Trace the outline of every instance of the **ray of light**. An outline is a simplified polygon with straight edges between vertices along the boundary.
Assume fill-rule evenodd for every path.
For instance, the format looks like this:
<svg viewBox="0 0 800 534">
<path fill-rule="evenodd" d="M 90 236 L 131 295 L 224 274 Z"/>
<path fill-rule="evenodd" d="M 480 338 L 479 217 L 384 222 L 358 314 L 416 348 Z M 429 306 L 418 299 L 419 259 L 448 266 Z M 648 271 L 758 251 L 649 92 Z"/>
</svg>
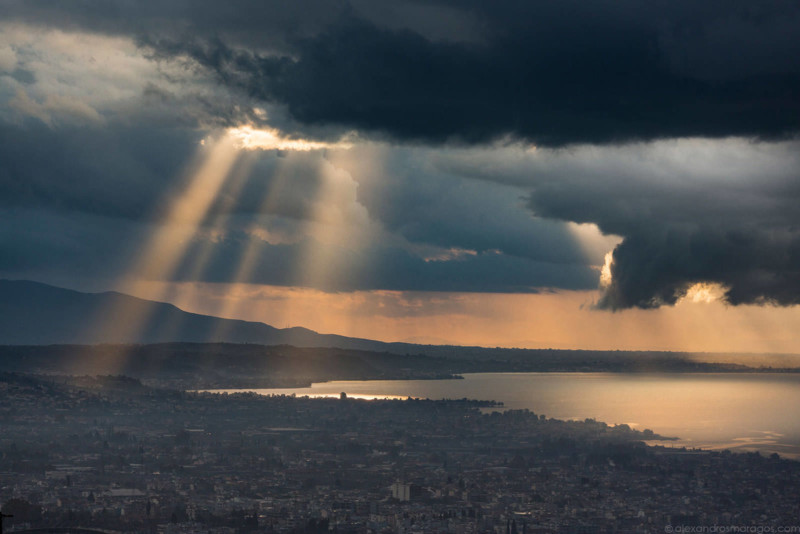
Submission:
<svg viewBox="0 0 800 534">
<path fill-rule="evenodd" d="M 230 136 L 226 135 L 206 147 L 203 160 L 197 171 L 190 176 L 186 186 L 169 208 L 148 243 L 144 246 L 139 260 L 131 270 L 132 276 L 142 276 L 153 279 L 165 279 L 170 277 L 190 245 L 198 230 L 235 164 L 239 153 L 234 141 Z M 129 284 L 136 280 L 128 280 Z"/>
<path fill-rule="evenodd" d="M 170 278 L 192 242 L 218 193 L 223 186 L 237 160 L 239 150 L 234 139 L 227 134 L 217 139 L 203 144 L 186 174 L 183 188 L 165 208 L 152 233 L 141 246 L 141 251 L 126 275 L 117 285 L 127 294 L 139 293 L 137 286 L 143 280 L 166 280 Z M 118 298 L 88 322 L 89 328 L 98 329 L 109 340 L 125 342 L 140 342 L 142 334 L 160 332 L 164 327 L 163 318 L 153 313 L 153 307 L 144 302 L 132 305 Z M 154 295 L 157 301 L 165 301 L 166 294 Z M 120 367 L 125 363 L 123 357 L 119 362 Z"/>
<path fill-rule="evenodd" d="M 353 230 L 347 219 L 348 202 L 356 200 L 341 196 L 338 185 L 343 181 L 351 181 L 349 174 L 326 161 L 320 170 L 321 182 L 312 201 L 312 208 L 306 227 L 313 240 L 309 240 L 301 256 L 298 267 L 303 286 L 323 288 L 329 286 L 330 278 L 333 274 L 332 269 L 337 259 L 335 255 L 342 245 L 353 236 L 348 231 Z"/>
<path fill-rule="evenodd" d="M 344 149 L 352 148 L 352 144 L 346 141 L 340 141 L 331 143 L 301 139 L 293 139 L 282 136 L 278 130 L 267 128 L 257 128 L 247 125 L 227 130 L 228 135 L 235 140 L 239 147 L 248 150 L 264 150 L 309 151 L 333 148 Z"/>
<path fill-rule="evenodd" d="M 174 277 L 179 269 L 182 279 L 200 278 L 213 255 L 214 236 L 226 233 L 227 213 L 240 196 L 254 160 L 256 151 L 271 150 L 294 152 L 306 152 L 327 149 L 349 149 L 350 145 L 344 142 L 330 143 L 286 138 L 275 129 L 244 127 L 227 129 L 222 135 L 206 139 L 189 165 L 180 189 L 166 200 L 153 225 L 153 230 L 140 246 L 139 251 L 127 272 L 117 283 L 117 287 L 129 294 L 149 293 L 149 298 L 158 301 L 170 300 L 169 288 L 175 285 L 166 282 Z M 109 341 L 134 342 L 151 339 L 154 333 L 162 338 L 179 327 L 165 320 L 169 315 L 154 313 L 154 307 L 145 302 L 133 305 L 116 296 L 110 305 L 88 321 L 89 328 L 103 332 Z M 256 221 L 251 229 L 254 237 L 241 258 L 232 258 L 232 263 L 237 262 L 235 281 L 248 278 L 257 264 L 259 227 Z M 262 204 L 262 210 L 255 218 L 276 209 L 273 192 L 269 188 Z M 152 294 L 153 282 L 162 287 L 162 293 Z M 276 183 L 280 186 L 289 178 L 283 175 Z M 125 357 L 117 362 L 120 367 L 125 366 Z M 227 197 L 219 197 L 223 191 Z"/>
<path fill-rule="evenodd" d="M 622 240 L 619 236 L 603 234 L 595 224 L 591 223 L 580 224 L 568 221 L 564 226 L 582 252 L 586 262 L 599 271 L 599 287 L 608 287 L 611 282 L 611 263 L 613 259 L 613 250 Z"/>
<path fill-rule="evenodd" d="M 312 172 L 316 173 L 317 186 L 305 192 L 310 209 L 305 213 L 301 233 L 306 236 L 306 245 L 299 255 L 294 269 L 293 284 L 304 287 L 326 287 L 342 259 L 336 256 L 343 245 L 363 228 L 358 227 L 369 223 L 365 209 L 357 203 L 355 196 L 355 184 L 347 172 L 335 166 L 325 157 L 318 160 Z M 261 221 L 254 221 L 248 230 L 249 240 L 232 281 L 234 283 L 249 283 L 258 264 L 259 252 L 265 241 L 270 242 L 270 236 Z M 298 171 L 286 158 L 280 162 L 270 187 L 262 200 L 261 213 L 280 213 L 280 204 L 285 189 Z M 223 307 L 218 310 L 222 317 L 236 317 L 241 313 L 240 307 L 245 304 L 240 300 L 228 299 Z M 282 302 L 285 317 L 296 317 L 294 300 Z M 285 327 L 290 325 L 280 319 L 276 325 Z M 225 332 L 217 331 L 215 337 L 223 337 Z M 310 172 L 304 166 L 302 172 Z"/>
<path fill-rule="evenodd" d="M 181 275 L 183 279 L 191 281 L 202 279 L 203 274 L 217 247 L 217 237 L 225 234 L 229 228 L 229 222 L 231 214 L 240 198 L 245 185 L 251 173 L 255 160 L 254 153 L 243 153 L 238 158 L 229 173 L 225 183 L 225 187 L 215 202 L 215 208 L 210 218 L 203 226 L 203 230 L 197 229 L 195 235 L 202 233 L 205 239 L 199 240 L 199 248 L 191 257 L 192 261 L 190 265 L 186 266 L 187 271 Z M 160 325 L 159 330 L 164 338 L 170 339 L 175 338 L 180 326 L 178 316 L 174 316 L 172 322 L 165 322 Z M 159 300 L 170 301 L 167 295 L 161 295 Z"/>
<path fill-rule="evenodd" d="M 236 319 L 265 322 L 274 326 L 302 325 L 316 331 L 386 341 L 513 347 L 612 350 L 717 351 L 725 353 L 722 361 L 740 362 L 732 353 L 752 352 L 800 353 L 800 341 L 796 333 L 800 318 L 800 307 L 782 308 L 767 306 L 731 306 L 719 301 L 709 302 L 680 301 L 676 306 L 651 310 L 599 311 L 590 306 L 600 297 L 600 291 L 565 291 L 528 294 L 442 293 L 390 291 L 380 290 L 331 293 L 308 288 L 245 284 L 183 283 L 156 284 L 141 296 L 146 298 L 164 291 L 163 285 L 169 285 L 175 296 L 173 303 L 194 313 L 210 313 L 219 308 L 220 301 L 235 300 Z M 758 359 L 754 365 L 800 366 L 800 357 L 781 357 L 768 360 Z M 657 327 L 650 329 L 647 325 L 654 322 Z"/>
<path fill-rule="evenodd" d="M 710 303 L 724 298 L 727 288 L 721 284 L 715 283 L 698 282 L 690 287 L 682 298 L 683 299 L 696 303 Z"/>
<path fill-rule="evenodd" d="M 229 219 L 236 204 L 240 199 L 243 190 L 252 170 L 255 160 L 252 154 L 245 153 L 239 157 L 226 182 L 225 194 L 220 196 L 216 212 L 204 226 L 205 232 L 209 237 L 202 242 L 201 247 L 197 253 L 184 278 L 188 280 L 196 280 L 201 276 L 211 257 L 215 247 L 215 237 L 222 235 L 229 229 Z"/>
<path fill-rule="evenodd" d="M 260 248 L 269 238 L 265 235 L 262 222 L 256 218 L 250 224 L 245 232 L 247 236 L 247 243 L 242 254 L 237 260 L 238 264 L 235 273 L 231 282 L 235 284 L 244 283 L 250 280 L 257 265 L 258 255 Z M 279 163 L 270 183 L 260 204 L 258 212 L 264 214 L 273 212 L 277 209 L 276 200 L 278 194 L 288 182 L 289 178 L 284 158 Z M 221 317 L 234 317 L 238 315 L 242 301 L 233 299 L 222 299 L 219 307 L 215 310 L 215 314 Z M 212 336 L 216 338 L 224 338 L 226 333 L 225 326 L 220 324 Z"/>
</svg>

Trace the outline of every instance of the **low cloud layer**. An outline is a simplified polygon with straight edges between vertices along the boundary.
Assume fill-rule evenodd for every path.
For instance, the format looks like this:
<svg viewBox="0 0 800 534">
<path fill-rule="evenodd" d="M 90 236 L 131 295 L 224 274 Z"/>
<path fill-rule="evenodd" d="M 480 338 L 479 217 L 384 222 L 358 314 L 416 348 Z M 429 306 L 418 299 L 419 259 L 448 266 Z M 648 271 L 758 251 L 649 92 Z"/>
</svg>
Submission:
<svg viewBox="0 0 800 534">
<path fill-rule="evenodd" d="M 271 243 L 242 232 L 228 231 L 222 236 L 203 233 L 194 236 L 176 268 L 165 274 L 146 263 L 132 270 L 141 253 L 140 244 L 148 238 L 148 229 L 132 222 L 80 214 L 56 214 L 40 210 L 9 210 L 0 215 L 0 248 L 5 252 L 0 258 L 0 273 L 9 278 L 34 278 L 74 286 L 102 288 L 118 277 L 130 280 L 232 282 L 316 288 L 328 292 L 371 290 L 537 293 L 543 288 L 591 289 L 596 283 L 596 271 L 581 263 L 563 265 L 494 253 L 485 253 L 432 261 L 399 247 L 377 243 L 358 243 L 350 247 L 341 244 L 320 242 L 308 236 L 291 221 L 272 221 L 270 228 L 286 226 L 288 238 L 285 242 Z M 247 256 L 254 267 L 240 274 L 239 268 Z"/>
</svg>

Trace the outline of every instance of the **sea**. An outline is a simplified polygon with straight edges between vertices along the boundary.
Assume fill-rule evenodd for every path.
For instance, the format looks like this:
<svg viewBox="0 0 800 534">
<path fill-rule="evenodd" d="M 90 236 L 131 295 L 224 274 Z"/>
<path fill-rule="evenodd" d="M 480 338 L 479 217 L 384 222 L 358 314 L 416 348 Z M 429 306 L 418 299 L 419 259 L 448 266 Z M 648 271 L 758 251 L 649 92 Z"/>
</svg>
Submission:
<svg viewBox="0 0 800 534">
<path fill-rule="evenodd" d="M 305 388 L 206 390 L 213 392 L 237 392 L 250 391 L 265 395 L 289 395 L 317 397 L 339 397 L 344 392 L 349 398 L 372 399 L 403 399 L 407 398 L 495 400 L 504 404 L 497 409 L 525 409 L 554 418 L 568 420 L 594 419 L 613 425 L 626 424 L 637 430 L 649 429 L 662 436 L 678 438 L 666 441 L 653 440 L 648 443 L 668 446 L 744 452 L 777 453 L 783 457 L 800 459 L 800 373 L 685 373 L 675 374 L 571 373 L 485 373 L 463 374 L 463 379 L 336 381 L 317 383 Z"/>
</svg>

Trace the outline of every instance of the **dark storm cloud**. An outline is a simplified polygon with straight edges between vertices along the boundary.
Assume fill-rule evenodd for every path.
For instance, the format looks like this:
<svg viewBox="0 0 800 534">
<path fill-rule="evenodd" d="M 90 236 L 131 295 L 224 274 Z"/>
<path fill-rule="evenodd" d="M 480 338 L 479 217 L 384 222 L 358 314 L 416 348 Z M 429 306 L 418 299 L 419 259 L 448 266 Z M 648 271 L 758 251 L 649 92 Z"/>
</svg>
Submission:
<svg viewBox="0 0 800 534">
<path fill-rule="evenodd" d="M 162 117 L 164 123 L 155 128 L 150 121 L 113 121 L 98 125 L 61 125 L 54 129 L 34 118 L 20 124 L 0 121 L 0 208 L 44 209 L 62 212 L 73 212 L 147 222 L 157 222 L 193 178 L 191 171 L 193 161 L 203 161 L 198 155 L 204 132 L 167 121 Z M 211 224 L 218 215 L 254 216 L 261 213 L 269 213 L 297 219 L 308 219 L 313 208 L 313 200 L 323 184 L 320 168 L 323 159 L 317 154 L 280 155 L 274 151 L 246 155 L 256 161 L 249 172 L 226 181 L 203 223 Z M 265 206 L 264 199 L 271 194 L 274 201 Z M 278 180 L 276 174 L 279 166 L 283 177 Z"/>
<path fill-rule="evenodd" d="M 763 304 L 792 305 L 800 303 L 800 159 L 798 143 L 752 144 L 736 139 L 713 145 L 708 142 L 686 141 L 674 146 L 637 147 L 621 148 L 608 153 L 576 158 L 575 166 L 550 169 L 547 178 L 535 183 L 529 206 L 538 214 L 551 218 L 596 223 L 603 231 L 624 237 L 613 253 L 612 283 L 598 305 L 613 310 L 632 307 L 649 308 L 675 304 L 693 284 L 701 282 L 722 284 L 727 290 L 725 297 L 730 304 Z"/>
<path fill-rule="evenodd" d="M 142 219 L 154 215 L 154 206 L 174 186 L 172 182 L 195 150 L 200 138 L 199 132 L 177 128 L 153 128 L 142 125 L 69 126 L 53 129 L 36 120 L 30 120 L 23 124 L 0 122 L 0 200 L 0 207 L 44 208 L 134 219 Z"/>
<path fill-rule="evenodd" d="M 727 290 L 724 296 L 729 304 L 759 304 L 792 305 L 800 303 L 800 171 L 800 144 L 796 141 L 777 143 L 755 143 L 742 139 L 711 140 L 687 139 L 601 148 L 589 146 L 527 152 L 510 147 L 502 150 L 439 151 L 431 165 L 439 171 L 470 178 L 513 185 L 531 190 L 528 202 L 531 211 L 540 217 L 598 225 L 604 233 L 620 236 L 623 241 L 613 250 L 612 281 L 598 305 L 604 309 L 649 308 L 675 304 L 694 283 L 718 283 Z"/>
<path fill-rule="evenodd" d="M 685 136 L 721 137 L 735 135 L 776 138 L 795 134 L 800 124 L 800 70 L 790 62 L 769 57 L 769 52 L 784 57 L 797 53 L 796 40 L 777 41 L 768 33 L 777 25 L 800 32 L 800 6 L 770 2 L 746 10 L 731 3 L 719 4 L 720 11 L 693 16 L 692 11 L 658 3 L 648 9 L 626 2 L 592 3 L 529 3 L 511 8 L 480 5 L 474 8 L 487 17 L 483 43 L 434 42 L 410 30 L 386 29 L 352 16 L 314 36 L 297 40 L 291 57 L 264 55 L 216 40 L 174 41 L 167 39 L 144 40 L 164 56 L 188 55 L 218 75 L 220 81 L 261 100 L 286 105 L 291 115 L 304 124 L 332 124 L 407 140 L 481 142 L 512 135 L 546 147 L 575 143 L 608 143 Z M 748 29 L 737 43 L 735 36 L 707 35 L 718 21 L 732 18 Z M 750 63 L 737 67 L 730 55 L 745 48 Z M 769 60 L 760 64 L 755 60 L 764 55 Z"/>
<path fill-rule="evenodd" d="M 695 282 L 715 282 L 727 288 L 725 297 L 729 304 L 762 304 L 791 305 L 800 304 L 800 230 L 762 229 L 733 224 L 729 227 L 701 226 L 694 228 L 668 227 L 660 229 L 647 228 L 637 231 L 628 237 L 614 250 L 613 281 L 598 304 L 600 308 L 617 309 L 633 307 L 648 308 L 675 304 Z"/>
<path fill-rule="evenodd" d="M 299 0 L 288 2 L 281 0 L 176 0 L 133 2 L 125 0 L 78 0 L 67 3 L 44 0 L 7 0 L 0 5 L 0 18 L 73 30 L 85 30 L 107 34 L 140 35 L 158 34 L 163 35 L 221 35 L 232 42 L 249 46 L 287 49 L 290 38 L 315 34 L 338 17 L 346 5 L 340 1 Z"/>
<path fill-rule="evenodd" d="M 122 274 L 136 257 L 135 245 L 146 235 L 147 229 L 130 221 L 88 214 L 56 212 L 52 210 L 15 208 L 0 210 L 0 277 L 47 280 L 72 287 L 76 284 L 86 287 L 103 288 Z"/>
<path fill-rule="evenodd" d="M 786 0 L 753 2 L 635 1 L 403 2 L 392 12 L 386 3 L 306 2 L 302 4 L 268 2 L 188 2 L 175 0 L 154 4 L 103 2 L 56 4 L 48 2 L 7 2 L 0 12 L 10 17 L 134 35 L 163 57 L 189 56 L 217 75 L 219 82 L 261 100 L 286 106 L 292 116 L 304 124 L 335 125 L 405 140 L 481 142 L 509 135 L 552 146 L 574 143 L 607 143 L 686 136 L 723 137 L 733 135 L 773 138 L 795 135 L 800 124 L 800 67 L 794 59 L 800 51 L 800 4 Z"/>
</svg>

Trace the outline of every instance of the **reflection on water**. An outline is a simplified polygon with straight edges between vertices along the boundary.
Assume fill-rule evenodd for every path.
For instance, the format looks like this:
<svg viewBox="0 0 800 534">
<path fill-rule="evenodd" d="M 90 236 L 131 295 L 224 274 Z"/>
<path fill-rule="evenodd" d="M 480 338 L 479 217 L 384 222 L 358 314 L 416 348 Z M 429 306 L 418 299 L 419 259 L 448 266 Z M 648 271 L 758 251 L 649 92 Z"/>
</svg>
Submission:
<svg viewBox="0 0 800 534">
<path fill-rule="evenodd" d="M 626 424 L 641 430 L 648 428 L 664 436 L 679 436 L 680 441 L 666 443 L 681 446 L 748 451 L 775 452 L 788 457 L 800 457 L 800 374 L 655 374 L 651 375 L 600 373 L 478 373 L 464 375 L 464 380 L 356 381 L 341 381 L 313 384 L 310 388 L 249 390 L 264 394 L 287 394 L 338 397 L 342 391 L 352 398 L 465 398 L 502 401 L 507 409 L 526 409 L 560 419 L 579 419 L 592 418 L 612 424 Z"/>
<path fill-rule="evenodd" d="M 409 396 L 378 394 L 353 394 L 347 393 L 346 396 L 351 399 L 372 400 L 405 400 Z M 321 393 L 299 392 L 298 391 L 297 396 L 307 396 L 311 398 L 340 398 L 342 393 Z M 251 390 L 261 394 L 267 395 L 274 394 L 287 394 L 285 390 L 264 390 L 259 389 L 255 390 Z M 249 391 L 247 390 L 208 390 L 211 392 L 220 392 L 225 391 L 229 392 L 240 391 Z"/>
</svg>

